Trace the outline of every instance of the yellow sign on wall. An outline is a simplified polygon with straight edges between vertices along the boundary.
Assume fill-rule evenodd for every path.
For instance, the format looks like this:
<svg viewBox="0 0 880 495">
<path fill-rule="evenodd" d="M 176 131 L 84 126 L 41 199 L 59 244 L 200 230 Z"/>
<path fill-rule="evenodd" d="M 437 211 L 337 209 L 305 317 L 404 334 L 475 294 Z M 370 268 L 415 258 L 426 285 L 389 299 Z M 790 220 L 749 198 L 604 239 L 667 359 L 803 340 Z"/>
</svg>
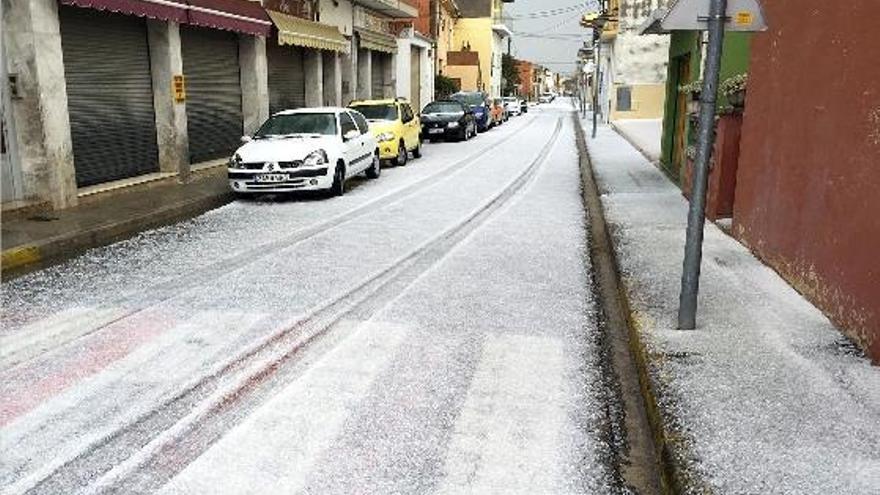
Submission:
<svg viewBox="0 0 880 495">
<path fill-rule="evenodd" d="M 183 103 L 186 99 L 185 80 L 183 75 L 174 75 L 173 78 L 173 84 L 172 82 L 174 101 L 177 103 Z"/>
<path fill-rule="evenodd" d="M 750 26 L 754 21 L 754 17 L 751 11 L 740 11 L 735 13 L 734 20 L 735 24 L 739 26 Z"/>
</svg>

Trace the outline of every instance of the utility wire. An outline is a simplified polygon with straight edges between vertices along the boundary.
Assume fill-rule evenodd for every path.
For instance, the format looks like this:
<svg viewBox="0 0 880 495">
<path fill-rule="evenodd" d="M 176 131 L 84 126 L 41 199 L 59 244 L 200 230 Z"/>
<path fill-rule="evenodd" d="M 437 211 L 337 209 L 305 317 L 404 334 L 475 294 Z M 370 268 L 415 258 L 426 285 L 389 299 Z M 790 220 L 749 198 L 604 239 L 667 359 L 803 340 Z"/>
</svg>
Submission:
<svg viewBox="0 0 880 495">
<path fill-rule="evenodd" d="M 578 11 L 582 11 L 590 7 L 597 8 L 597 3 L 593 0 L 591 0 L 572 6 L 520 14 L 505 16 L 505 18 L 514 20 L 529 19 L 537 19 L 557 16 L 567 14 Z"/>
</svg>

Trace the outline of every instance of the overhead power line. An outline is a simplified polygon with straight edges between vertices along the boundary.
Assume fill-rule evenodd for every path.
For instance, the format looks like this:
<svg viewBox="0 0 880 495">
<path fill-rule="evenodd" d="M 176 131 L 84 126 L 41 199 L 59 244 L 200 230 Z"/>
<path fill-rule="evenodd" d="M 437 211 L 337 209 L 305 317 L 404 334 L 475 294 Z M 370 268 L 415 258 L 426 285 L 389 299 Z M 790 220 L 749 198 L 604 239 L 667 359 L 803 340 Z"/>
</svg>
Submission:
<svg viewBox="0 0 880 495">
<path fill-rule="evenodd" d="M 551 17 L 583 11 L 589 7 L 598 8 L 598 6 L 595 0 L 591 0 L 572 6 L 546 10 L 506 16 L 505 17 L 512 20 L 537 19 Z"/>
</svg>

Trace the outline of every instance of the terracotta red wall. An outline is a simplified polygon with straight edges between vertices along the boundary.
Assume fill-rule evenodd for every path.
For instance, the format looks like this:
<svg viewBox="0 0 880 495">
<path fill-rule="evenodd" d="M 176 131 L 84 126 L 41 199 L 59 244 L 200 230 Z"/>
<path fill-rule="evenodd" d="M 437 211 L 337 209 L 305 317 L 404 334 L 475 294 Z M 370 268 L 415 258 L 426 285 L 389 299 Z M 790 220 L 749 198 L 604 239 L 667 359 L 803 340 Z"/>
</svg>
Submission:
<svg viewBox="0 0 880 495">
<path fill-rule="evenodd" d="M 416 31 L 426 36 L 431 37 L 431 28 L 430 23 L 431 19 L 430 0 L 412 0 L 408 3 L 417 7 L 419 11 L 418 18 L 414 19 L 413 23 Z"/>
<path fill-rule="evenodd" d="M 524 61 L 517 61 L 516 66 L 519 73 L 522 89 L 522 96 L 528 99 L 531 97 L 532 88 L 533 66 L 531 63 Z"/>
<path fill-rule="evenodd" d="M 880 3 L 876 0 L 851 0 L 839 3 L 822 0 L 763 0 L 770 30 L 757 34 L 752 40 L 750 74 L 740 152 L 734 213 L 734 233 L 827 314 L 841 330 L 866 349 L 876 363 L 880 363 L 880 28 Z"/>
</svg>

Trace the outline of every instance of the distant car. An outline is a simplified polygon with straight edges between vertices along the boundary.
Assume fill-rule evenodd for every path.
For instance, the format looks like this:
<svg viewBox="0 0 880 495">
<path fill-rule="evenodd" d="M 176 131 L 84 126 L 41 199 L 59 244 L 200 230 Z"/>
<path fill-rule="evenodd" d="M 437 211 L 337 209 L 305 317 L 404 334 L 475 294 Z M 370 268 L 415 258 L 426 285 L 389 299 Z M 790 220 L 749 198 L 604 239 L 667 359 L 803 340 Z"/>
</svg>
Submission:
<svg viewBox="0 0 880 495">
<path fill-rule="evenodd" d="M 450 96 L 450 99 L 462 102 L 473 110 L 477 126 L 478 132 L 484 132 L 490 129 L 493 123 L 491 115 L 491 110 L 489 102 L 485 93 L 476 91 L 470 92 L 459 92 Z"/>
<path fill-rule="evenodd" d="M 410 151 L 414 158 L 420 158 L 422 154 L 420 137 L 421 129 L 420 119 L 413 111 L 409 103 L 403 98 L 391 99 L 359 101 L 352 102 L 349 107 L 358 111 L 364 115 L 369 123 L 371 131 L 379 143 L 380 153 L 380 159 L 389 161 L 395 166 L 405 166 L 408 162 Z"/>
<path fill-rule="evenodd" d="M 500 98 L 494 98 L 490 100 L 491 108 L 490 108 L 493 121 L 493 126 L 497 126 L 503 124 L 507 119 L 507 113 L 505 109 L 504 104 Z"/>
<path fill-rule="evenodd" d="M 539 103 L 543 104 L 550 103 L 554 100 L 553 95 L 549 93 L 543 93 L 539 98 Z"/>
<path fill-rule="evenodd" d="M 502 99 L 505 105 L 508 115 L 513 116 L 520 116 L 522 113 L 522 108 L 519 99 L 515 97 L 504 97 Z"/>
<path fill-rule="evenodd" d="M 454 139 L 465 141 L 477 135 L 477 124 L 474 111 L 467 105 L 457 100 L 439 100 L 428 104 L 422 111 L 421 118 L 423 139 Z"/>
<path fill-rule="evenodd" d="M 308 108 L 278 112 L 271 116 L 253 135 L 241 138 L 244 144 L 235 151 L 228 164 L 228 177 L 230 188 L 237 194 L 258 193 L 277 193 L 307 190 L 326 190 L 335 195 L 344 195 L 344 181 L 362 172 L 372 179 L 378 178 L 381 172 L 378 144 L 370 132 L 366 119 L 360 113 L 342 108 Z"/>
</svg>

